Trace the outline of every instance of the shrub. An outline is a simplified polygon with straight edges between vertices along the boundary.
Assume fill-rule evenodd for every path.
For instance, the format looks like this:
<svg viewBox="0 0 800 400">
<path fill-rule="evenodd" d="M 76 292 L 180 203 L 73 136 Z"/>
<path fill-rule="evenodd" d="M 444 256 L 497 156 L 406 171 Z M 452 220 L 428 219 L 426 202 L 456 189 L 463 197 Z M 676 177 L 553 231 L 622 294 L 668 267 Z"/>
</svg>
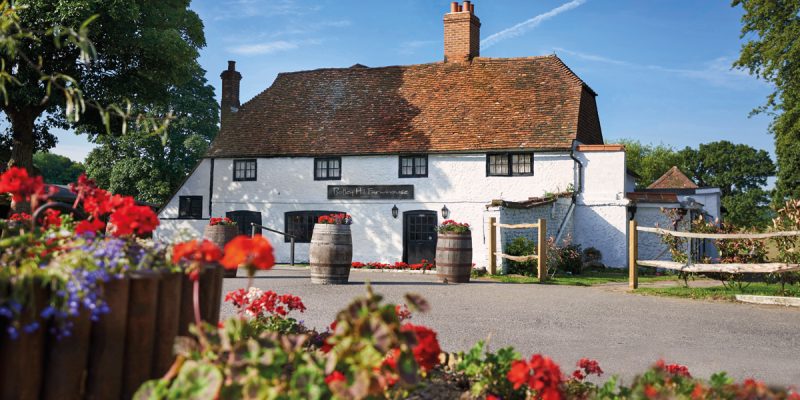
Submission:
<svg viewBox="0 0 800 400">
<path fill-rule="evenodd" d="M 535 242 L 524 237 L 516 237 L 513 241 L 506 245 L 504 252 L 505 254 L 513 256 L 526 256 L 536 254 L 536 244 Z M 535 259 L 524 261 L 521 262 L 508 260 L 508 274 L 517 274 L 531 276 L 536 275 L 535 269 L 536 263 Z"/>
</svg>

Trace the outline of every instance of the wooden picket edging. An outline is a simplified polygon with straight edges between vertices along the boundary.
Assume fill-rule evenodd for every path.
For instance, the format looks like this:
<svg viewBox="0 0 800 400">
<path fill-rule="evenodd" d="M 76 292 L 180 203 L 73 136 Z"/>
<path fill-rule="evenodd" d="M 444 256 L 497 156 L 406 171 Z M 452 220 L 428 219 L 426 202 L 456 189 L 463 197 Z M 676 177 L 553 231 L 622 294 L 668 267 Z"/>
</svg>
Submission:
<svg viewBox="0 0 800 400">
<path fill-rule="evenodd" d="M 672 261 L 652 260 L 638 260 L 638 233 L 642 232 L 686 238 L 699 239 L 729 240 L 734 239 L 766 239 L 770 238 L 800 236 L 800 231 L 793 231 L 747 234 L 712 234 L 674 231 L 660 228 L 638 227 L 636 221 L 629 221 L 628 241 L 629 245 L 628 251 L 629 255 L 628 265 L 629 269 L 629 288 L 634 289 L 638 288 L 638 266 L 660 268 L 692 273 L 780 273 L 796 271 L 800 271 L 800 264 L 776 263 L 758 263 L 748 264 L 736 263 L 714 264 L 692 263 L 686 264 Z M 691 253 L 687 259 L 691 260 Z"/>
<path fill-rule="evenodd" d="M 546 264 L 547 256 L 546 233 L 546 219 L 539 219 L 537 223 L 531 224 L 498 224 L 495 217 L 491 217 L 489 223 L 489 241 L 488 245 L 490 257 L 489 258 L 489 274 L 497 274 L 497 262 L 496 257 L 498 257 L 518 262 L 522 262 L 537 259 L 537 277 L 540 282 L 544 282 L 547 278 L 547 269 Z M 513 256 L 496 251 L 497 229 L 538 229 L 537 253 L 535 255 L 521 256 Z"/>
</svg>

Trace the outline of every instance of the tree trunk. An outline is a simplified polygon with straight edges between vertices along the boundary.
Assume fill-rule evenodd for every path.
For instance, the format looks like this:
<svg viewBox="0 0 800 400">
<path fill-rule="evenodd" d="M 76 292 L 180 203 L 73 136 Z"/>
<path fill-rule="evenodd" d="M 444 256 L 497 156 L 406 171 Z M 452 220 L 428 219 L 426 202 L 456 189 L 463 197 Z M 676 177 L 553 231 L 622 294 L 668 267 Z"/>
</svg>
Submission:
<svg viewBox="0 0 800 400">
<path fill-rule="evenodd" d="M 19 110 L 8 110 L 7 113 L 11 123 L 12 133 L 12 148 L 11 157 L 9 161 L 9 166 L 15 166 L 27 169 L 29 173 L 33 173 L 34 130 L 34 124 L 38 115 L 32 108 L 26 107 Z"/>
<path fill-rule="evenodd" d="M 34 141 L 34 124 L 38 114 L 35 110 L 29 107 L 25 107 L 20 110 L 6 111 L 11 123 L 12 133 L 12 148 L 11 157 L 8 165 L 27 169 L 30 175 L 34 174 L 33 163 Z M 31 213 L 30 204 L 24 202 L 22 203 L 12 202 L 11 207 L 12 213 Z"/>
</svg>

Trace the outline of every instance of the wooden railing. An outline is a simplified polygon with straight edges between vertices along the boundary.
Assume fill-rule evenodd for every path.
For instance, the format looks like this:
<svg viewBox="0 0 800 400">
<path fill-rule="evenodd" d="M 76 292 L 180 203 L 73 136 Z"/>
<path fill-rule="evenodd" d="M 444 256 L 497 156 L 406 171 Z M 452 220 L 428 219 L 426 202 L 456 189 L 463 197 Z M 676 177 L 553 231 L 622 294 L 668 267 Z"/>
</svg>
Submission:
<svg viewBox="0 0 800 400">
<path fill-rule="evenodd" d="M 688 254 L 687 260 L 690 260 L 686 264 L 672 261 L 652 260 L 638 260 L 638 238 L 639 232 L 651 233 L 663 236 L 670 236 L 682 238 L 722 240 L 753 239 L 767 239 L 779 237 L 787 237 L 800 236 L 800 231 L 792 231 L 746 234 L 716 234 L 672 231 L 659 228 L 639 227 L 635 221 L 629 221 L 629 240 L 628 259 L 629 275 L 629 288 L 634 289 L 638 288 L 638 266 L 660 268 L 692 273 L 778 273 L 800 271 L 800 264 L 778 263 L 731 263 L 715 264 L 691 263 L 692 255 Z"/>
<path fill-rule="evenodd" d="M 547 259 L 546 226 L 546 219 L 539 219 L 537 223 L 519 224 L 498 224 L 495 217 L 491 217 L 489 223 L 489 238 L 488 242 L 489 258 L 489 265 L 488 272 L 491 274 L 497 274 L 497 257 L 517 262 L 521 262 L 537 260 L 537 276 L 540 282 L 547 280 L 547 269 L 546 265 Z M 502 253 L 497 251 L 497 233 L 499 229 L 538 229 L 538 235 L 537 250 L 535 255 L 519 256 L 514 256 Z"/>
</svg>

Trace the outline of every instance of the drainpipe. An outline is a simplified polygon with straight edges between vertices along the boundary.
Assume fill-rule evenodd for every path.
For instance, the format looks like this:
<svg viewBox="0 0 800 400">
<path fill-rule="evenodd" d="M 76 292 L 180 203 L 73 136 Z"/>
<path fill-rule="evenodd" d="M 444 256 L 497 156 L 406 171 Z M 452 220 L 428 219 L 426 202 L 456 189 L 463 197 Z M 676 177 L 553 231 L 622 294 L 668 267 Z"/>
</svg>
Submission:
<svg viewBox="0 0 800 400">
<path fill-rule="evenodd" d="M 210 158 L 210 168 L 209 187 L 208 210 L 209 214 L 209 218 L 213 217 L 213 194 L 214 176 L 215 158 Z"/>
<path fill-rule="evenodd" d="M 571 197 L 571 203 L 567 212 L 559 227 L 555 242 L 556 244 L 561 241 L 567 222 L 572 215 L 576 206 L 577 198 L 578 194 L 583 190 L 583 165 L 575 155 L 575 148 L 577 147 L 575 142 L 573 139 L 573 144 L 570 153 L 570 158 L 578 165 L 578 183 L 575 188 Z"/>
</svg>

